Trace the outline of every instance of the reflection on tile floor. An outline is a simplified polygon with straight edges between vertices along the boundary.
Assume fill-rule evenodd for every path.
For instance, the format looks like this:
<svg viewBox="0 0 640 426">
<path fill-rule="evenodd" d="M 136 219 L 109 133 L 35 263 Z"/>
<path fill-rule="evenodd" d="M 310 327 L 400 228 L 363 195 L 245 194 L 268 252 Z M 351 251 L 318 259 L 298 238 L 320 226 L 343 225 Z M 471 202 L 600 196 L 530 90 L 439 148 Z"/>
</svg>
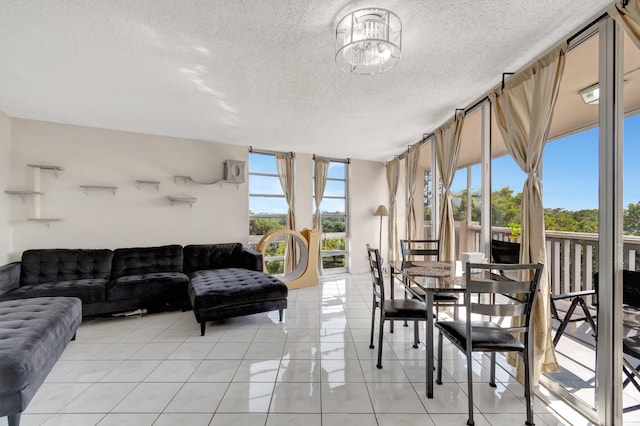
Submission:
<svg viewBox="0 0 640 426">
<path fill-rule="evenodd" d="M 411 323 L 408 328 L 396 323 L 396 333 L 385 332 L 382 371 L 375 368 L 377 349 L 369 349 L 371 310 L 371 291 L 368 273 L 325 278 L 318 287 L 291 291 L 284 321 L 280 324 L 277 312 L 254 315 L 208 324 L 206 336 L 202 337 L 192 312 L 172 312 L 152 314 L 146 316 L 86 319 L 78 332 L 76 341 L 71 342 L 22 417 L 22 425 L 215 425 L 359 425 L 465 425 L 467 420 L 466 367 L 464 356 L 447 343 L 444 352 L 443 386 L 436 386 L 433 400 L 425 397 L 425 348 L 412 349 L 413 333 Z M 523 388 L 504 369 L 498 368 L 498 388 L 488 387 L 488 364 L 479 354 L 474 363 L 476 425 L 525 424 Z M 586 420 L 550 397 L 551 405 L 536 399 L 535 413 L 537 425 L 588 424 Z M 6 425 L 6 418 L 1 418 L 0 426 Z"/>
</svg>

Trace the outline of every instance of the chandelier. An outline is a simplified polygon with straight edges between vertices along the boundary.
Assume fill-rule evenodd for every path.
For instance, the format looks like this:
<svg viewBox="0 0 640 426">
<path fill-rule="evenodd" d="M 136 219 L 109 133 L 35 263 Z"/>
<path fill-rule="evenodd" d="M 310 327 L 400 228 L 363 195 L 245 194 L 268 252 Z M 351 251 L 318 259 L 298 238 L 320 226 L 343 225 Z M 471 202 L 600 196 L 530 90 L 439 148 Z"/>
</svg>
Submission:
<svg viewBox="0 0 640 426">
<path fill-rule="evenodd" d="M 392 68 L 399 62 L 401 54 L 402 25 L 399 16 L 389 10 L 378 8 L 364 8 L 352 12 L 341 19 L 336 28 L 336 53 L 335 57 L 336 65 L 343 70 L 354 74 L 365 75 L 370 75 L 382 73 Z"/>
</svg>

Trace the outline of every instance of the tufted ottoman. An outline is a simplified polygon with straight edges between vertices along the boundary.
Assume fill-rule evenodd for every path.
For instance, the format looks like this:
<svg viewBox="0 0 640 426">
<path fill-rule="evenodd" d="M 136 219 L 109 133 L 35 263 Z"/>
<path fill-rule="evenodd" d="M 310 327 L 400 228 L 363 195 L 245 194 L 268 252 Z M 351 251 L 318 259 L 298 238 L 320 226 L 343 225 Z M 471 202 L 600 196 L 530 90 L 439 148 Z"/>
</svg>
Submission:
<svg viewBox="0 0 640 426">
<path fill-rule="evenodd" d="M 287 306 L 288 289 L 283 282 L 267 273 L 240 268 L 224 268 L 218 269 L 197 271 L 190 274 L 191 280 L 188 289 L 195 316 L 201 327 L 201 335 L 204 336 L 205 332 L 206 322 L 221 319 L 269 311 L 278 309 L 282 321 L 282 312 Z"/>
<path fill-rule="evenodd" d="M 82 303 L 80 299 L 71 297 L 41 297 L 0 302 L 0 385 L 0 416 L 8 416 L 9 426 L 17 426 L 20 420 L 20 416 L 70 341 L 75 337 L 75 333 L 82 320 Z"/>
</svg>

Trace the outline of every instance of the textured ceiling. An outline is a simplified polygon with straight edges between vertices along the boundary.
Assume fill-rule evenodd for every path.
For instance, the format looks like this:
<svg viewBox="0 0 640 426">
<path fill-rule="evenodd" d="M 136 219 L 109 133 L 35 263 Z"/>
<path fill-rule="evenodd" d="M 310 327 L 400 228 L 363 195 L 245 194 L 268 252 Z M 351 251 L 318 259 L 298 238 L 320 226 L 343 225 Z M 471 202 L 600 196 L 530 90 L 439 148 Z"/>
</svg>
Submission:
<svg viewBox="0 0 640 426">
<path fill-rule="evenodd" d="M 0 109 L 9 116 L 250 146 L 254 148 L 386 161 L 453 116 L 454 110 L 471 104 L 498 83 L 503 72 L 516 71 L 606 9 L 612 0 L 458 0 L 404 0 L 372 2 L 337 0 L 85 0 L 78 2 L 59 0 L 0 0 Z M 386 7 L 399 15 L 403 23 L 402 58 L 397 67 L 379 76 L 354 76 L 337 69 L 334 62 L 335 24 L 345 13 L 366 6 Z"/>
</svg>

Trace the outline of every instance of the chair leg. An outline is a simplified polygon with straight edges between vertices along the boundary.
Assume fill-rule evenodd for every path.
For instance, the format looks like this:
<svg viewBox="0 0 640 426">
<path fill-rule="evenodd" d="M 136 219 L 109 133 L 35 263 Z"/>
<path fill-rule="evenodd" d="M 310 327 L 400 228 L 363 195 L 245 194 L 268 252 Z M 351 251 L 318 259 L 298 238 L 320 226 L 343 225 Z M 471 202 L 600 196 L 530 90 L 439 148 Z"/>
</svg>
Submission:
<svg viewBox="0 0 640 426">
<path fill-rule="evenodd" d="M 472 352 L 468 349 L 466 355 L 467 361 L 467 365 L 468 387 L 468 418 L 467 425 L 474 426 L 473 409 L 473 387 L 472 356 Z M 469 341 L 467 341 L 467 345 L 470 345 L 472 343 Z"/>
<path fill-rule="evenodd" d="M 381 360 L 382 356 L 383 338 L 383 330 L 385 318 L 381 307 L 379 338 L 378 341 L 378 354 L 377 363 L 376 367 L 379 369 L 382 369 L 382 365 Z"/>
<path fill-rule="evenodd" d="M 496 387 L 495 379 L 496 369 L 496 353 L 492 351 L 491 356 L 491 363 L 490 374 L 491 374 L 489 383 L 491 387 Z"/>
<path fill-rule="evenodd" d="M 439 385 L 443 384 L 442 383 L 442 369 L 443 347 L 443 337 L 442 332 L 439 332 L 438 339 L 438 355 L 437 376 L 436 383 Z"/>
<path fill-rule="evenodd" d="M 372 297 L 374 297 L 373 301 L 372 310 L 371 330 L 370 343 L 369 348 L 372 349 L 374 348 L 373 340 L 374 338 L 375 317 L 376 305 L 375 296 Z"/>
<path fill-rule="evenodd" d="M 531 387 L 532 385 L 532 381 L 530 363 L 530 359 L 531 351 L 529 345 L 523 354 L 524 359 L 525 377 L 525 385 L 524 383 L 525 391 L 526 409 L 527 417 L 526 424 L 530 426 L 534 426 L 533 409 L 533 396 Z"/>
<path fill-rule="evenodd" d="M 414 341 L 413 348 L 418 348 L 419 340 L 419 323 L 418 321 L 414 321 Z"/>
</svg>

